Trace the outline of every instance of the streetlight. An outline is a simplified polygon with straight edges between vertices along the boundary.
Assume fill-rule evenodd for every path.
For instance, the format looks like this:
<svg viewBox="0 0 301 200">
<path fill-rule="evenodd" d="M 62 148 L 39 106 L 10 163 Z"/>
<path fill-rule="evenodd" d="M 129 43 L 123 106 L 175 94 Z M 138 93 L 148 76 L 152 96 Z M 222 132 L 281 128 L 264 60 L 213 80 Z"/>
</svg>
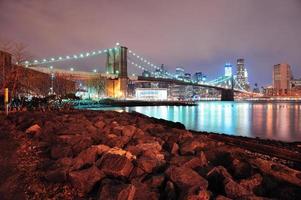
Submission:
<svg viewBox="0 0 301 200">
<path fill-rule="evenodd" d="M 75 68 L 70 68 L 70 72 L 71 70 L 73 73 L 74 69 Z"/>
<path fill-rule="evenodd" d="M 51 74 L 51 86 L 50 91 L 51 89 L 51 94 L 54 94 L 54 78 L 55 76 L 53 72 Z"/>
</svg>

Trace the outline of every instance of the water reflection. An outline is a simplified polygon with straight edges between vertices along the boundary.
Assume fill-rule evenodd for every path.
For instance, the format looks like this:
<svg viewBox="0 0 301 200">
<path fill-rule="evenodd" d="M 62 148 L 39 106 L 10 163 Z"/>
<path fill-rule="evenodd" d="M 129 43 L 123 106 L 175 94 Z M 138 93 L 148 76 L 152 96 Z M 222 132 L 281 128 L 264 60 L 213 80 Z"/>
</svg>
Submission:
<svg viewBox="0 0 301 200">
<path fill-rule="evenodd" d="M 166 106 L 115 108 L 118 110 L 122 109 L 128 111 L 134 111 L 142 113 L 146 115 L 182 123 L 189 129 L 200 131 L 214 132 L 219 133 L 225 133 L 231 135 L 239 135 L 253 137 L 257 137 L 288 141 L 301 141 L 301 103 L 263 103 L 241 102 L 220 102 L 201 102 L 196 106 Z"/>
</svg>

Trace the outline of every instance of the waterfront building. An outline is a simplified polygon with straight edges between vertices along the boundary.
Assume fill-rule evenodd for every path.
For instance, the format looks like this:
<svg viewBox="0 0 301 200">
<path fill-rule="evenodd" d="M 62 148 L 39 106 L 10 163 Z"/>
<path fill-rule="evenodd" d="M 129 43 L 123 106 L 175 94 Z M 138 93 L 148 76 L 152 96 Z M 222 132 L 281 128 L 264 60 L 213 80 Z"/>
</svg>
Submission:
<svg viewBox="0 0 301 200">
<path fill-rule="evenodd" d="M 299 79 L 295 79 L 290 81 L 291 94 L 295 96 L 301 96 L 301 78 Z"/>
<path fill-rule="evenodd" d="M 249 90 L 250 86 L 249 87 L 248 77 L 248 73 L 246 68 L 245 67 L 245 63 L 243 58 L 239 58 L 238 60 L 237 58 L 237 70 L 236 77 L 238 84 L 240 84 L 241 87 L 246 90 Z"/>
<path fill-rule="evenodd" d="M 176 68 L 176 73 L 175 74 L 176 78 L 184 78 L 185 72 L 183 68 L 179 67 Z"/>
<path fill-rule="evenodd" d="M 142 76 L 145 77 L 150 77 L 151 75 L 152 74 L 148 71 L 144 70 L 142 73 Z"/>
<path fill-rule="evenodd" d="M 164 66 L 164 64 L 163 64 L 158 68 L 160 69 L 156 69 L 154 73 L 155 77 L 165 77 L 167 72 Z"/>
<path fill-rule="evenodd" d="M 232 64 L 230 63 L 226 63 L 224 67 L 225 71 L 225 76 L 228 77 L 232 76 L 233 72 L 232 74 Z"/>
<path fill-rule="evenodd" d="M 290 83 L 292 79 L 292 74 L 290 65 L 286 64 L 275 64 L 273 68 L 273 88 L 276 96 L 277 95 L 286 95 L 288 94 L 291 87 L 291 85 Z"/>
<path fill-rule="evenodd" d="M 203 73 L 204 72 L 196 72 L 193 77 L 193 80 L 197 82 L 202 82 L 206 81 L 206 77 L 207 78 Z"/>
<path fill-rule="evenodd" d="M 192 80 L 191 79 L 191 74 L 189 73 L 185 73 L 184 75 L 184 79 L 188 81 Z"/>
<path fill-rule="evenodd" d="M 141 100 L 167 100 L 167 89 L 165 88 L 136 88 L 135 93 L 136 91 L 136 99 Z"/>
<path fill-rule="evenodd" d="M 14 91 L 14 94 L 25 96 L 46 96 L 50 94 L 56 94 L 62 96 L 72 93 L 76 92 L 76 82 L 72 78 L 72 76 L 62 73 L 62 71 L 56 71 L 52 68 L 32 67 L 25 67 L 17 65 L 12 63 L 12 59 L 10 54 L 0 51 L 0 56 L 1 80 L 5 79 L 5 84 L 11 92 Z M 12 87 L 15 83 L 18 87 L 14 88 Z M 2 87 L 2 81 L 0 87 Z"/>
<path fill-rule="evenodd" d="M 10 54 L 6 52 L 0 51 L 0 86 L 1 88 L 4 81 L 5 77 L 6 76 L 8 71 L 10 70 L 12 65 L 11 58 L 11 54 Z"/>
</svg>

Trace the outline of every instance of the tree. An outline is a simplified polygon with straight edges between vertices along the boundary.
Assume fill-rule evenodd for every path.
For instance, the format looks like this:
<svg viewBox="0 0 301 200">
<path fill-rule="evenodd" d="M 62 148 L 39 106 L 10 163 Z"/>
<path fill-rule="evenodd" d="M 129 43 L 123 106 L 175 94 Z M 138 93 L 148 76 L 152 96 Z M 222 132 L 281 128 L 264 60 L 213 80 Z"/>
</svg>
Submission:
<svg viewBox="0 0 301 200">
<path fill-rule="evenodd" d="M 105 93 L 105 78 L 100 75 L 98 75 L 94 77 L 88 80 L 87 80 L 86 84 L 90 91 L 92 91 L 98 95 L 99 96 L 103 96 Z"/>
<path fill-rule="evenodd" d="M 61 96 L 66 96 L 67 94 L 74 93 L 76 88 L 75 87 L 75 81 L 71 80 L 73 78 L 69 75 L 68 75 L 61 73 L 56 73 L 54 74 L 53 87 L 54 87 L 53 89 L 56 95 Z"/>
<path fill-rule="evenodd" d="M 3 71 L 5 70 L 5 74 L 3 73 L 3 79 L 1 87 L 4 88 L 9 87 L 11 92 L 11 96 L 13 97 L 17 96 L 18 93 L 22 92 L 26 92 L 26 85 L 23 84 L 29 81 L 24 81 L 30 77 L 25 76 L 28 73 L 25 73 L 23 67 L 17 65 L 25 61 L 30 59 L 31 57 L 27 50 L 27 46 L 22 43 L 13 42 L 8 40 L 0 40 L 0 49 L 3 51 L 10 53 L 12 56 L 12 63 L 17 63 L 16 64 L 12 64 L 12 66 L 3 66 Z"/>
<path fill-rule="evenodd" d="M 0 38 L 0 50 L 3 51 L 7 52 L 11 52 L 13 45 L 13 43 L 12 42 L 8 40 L 2 40 L 4 39 L 1 40 Z"/>
</svg>

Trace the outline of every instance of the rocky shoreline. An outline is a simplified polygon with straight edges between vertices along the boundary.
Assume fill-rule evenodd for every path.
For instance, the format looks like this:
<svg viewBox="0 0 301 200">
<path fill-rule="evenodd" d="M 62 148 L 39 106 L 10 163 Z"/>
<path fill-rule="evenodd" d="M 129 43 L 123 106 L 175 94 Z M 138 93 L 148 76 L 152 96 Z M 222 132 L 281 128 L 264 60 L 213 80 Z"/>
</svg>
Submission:
<svg viewBox="0 0 301 200">
<path fill-rule="evenodd" d="M 17 193 L 25 199 L 132 199 L 185 199 L 189 200 L 206 199 L 216 199 L 220 200 L 237 199 L 299 199 L 301 195 L 301 148 L 299 143 L 287 143 L 227 136 L 205 133 L 198 133 L 186 130 L 182 124 L 147 117 L 138 113 L 120 113 L 112 111 L 80 111 L 76 110 L 63 112 L 26 112 L 16 113 L 7 117 L 0 115 L 0 141 L 6 144 L 10 142 L 17 143 L 13 156 L 6 157 L 2 154 L 0 171 L 12 166 L 17 169 L 8 176 L 0 175 L 0 194 L 3 199 L 13 199 Z"/>
</svg>

